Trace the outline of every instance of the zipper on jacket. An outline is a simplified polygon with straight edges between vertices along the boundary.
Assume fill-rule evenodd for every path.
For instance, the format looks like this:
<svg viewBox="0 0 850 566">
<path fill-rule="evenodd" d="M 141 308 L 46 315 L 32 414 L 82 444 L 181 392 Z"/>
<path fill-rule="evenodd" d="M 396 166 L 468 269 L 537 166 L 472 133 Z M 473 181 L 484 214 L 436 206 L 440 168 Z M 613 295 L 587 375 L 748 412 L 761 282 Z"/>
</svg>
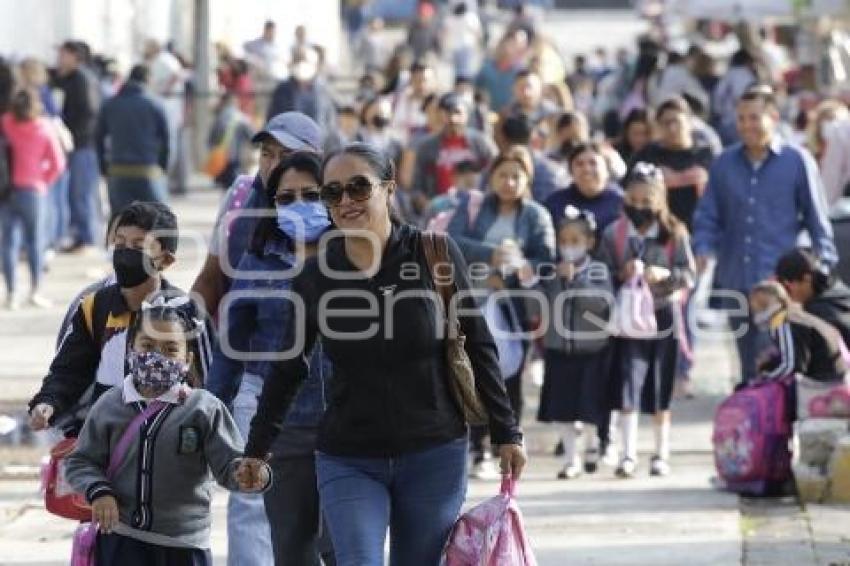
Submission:
<svg viewBox="0 0 850 566">
<path fill-rule="evenodd" d="M 385 335 L 386 331 L 385 320 L 386 313 L 385 304 L 385 296 L 383 292 L 373 276 L 368 278 L 368 283 L 377 299 L 379 315 L 379 328 L 382 335 L 378 335 L 381 362 L 384 362 L 386 358 L 386 339 Z M 385 417 L 388 427 L 388 433 L 390 437 L 390 445 L 393 453 L 397 452 L 397 444 L 395 420 L 392 415 L 391 411 L 393 390 L 392 385 L 392 379 L 388 371 L 384 378 L 385 391 L 384 408 Z M 395 323 L 393 326 L 395 332 Z"/>
</svg>

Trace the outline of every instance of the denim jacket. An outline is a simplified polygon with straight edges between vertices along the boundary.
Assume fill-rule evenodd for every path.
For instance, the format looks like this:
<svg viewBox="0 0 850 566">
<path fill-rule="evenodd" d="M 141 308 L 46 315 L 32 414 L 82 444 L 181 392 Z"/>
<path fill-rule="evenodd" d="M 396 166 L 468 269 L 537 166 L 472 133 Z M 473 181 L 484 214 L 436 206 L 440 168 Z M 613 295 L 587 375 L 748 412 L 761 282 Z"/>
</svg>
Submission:
<svg viewBox="0 0 850 566">
<path fill-rule="evenodd" d="M 250 292 L 245 296 L 238 296 L 227 307 L 227 318 L 222 320 L 221 339 L 213 357 L 213 362 L 207 382 L 207 388 L 228 405 L 232 403 L 244 373 L 251 373 L 266 379 L 272 366 L 270 360 L 242 361 L 229 358 L 222 350 L 221 344 L 226 342 L 237 352 L 267 352 L 278 353 L 285 340 L 284 331 L 292 326 L 286 322 L 292 314 L 292 304 L 288 299 L 251 296 L 251 291 L 274 292 L 289 291 L 292 279 L 273 273 L 288 270 L 294 265 L 295 258 L 284 241 L 272 239 L 267 243 L 262 257 L 247 251 L 239 263 L 238 270 L 245 275 L 234 279 L 230 292 Z M 318 426 L 326 406 L 326 394 L 333 367 L 324 353 L 321 342 L 317 342 L 310 355 L 308 376 L 287 413 L 285 425 L 311 427 Z M 267 272 L 267 276 L 251 276 L 249 272 Z"/>
<path fill-rule="evenodd" d="M 469 263 L 478 262 L 490 263 L 493 253 L 497 246 L 484 241 L 485 236 L 499 216 L 498 197 L 492 193 L 487 195 L 481 205 L 480 211 L 474 223 L 469 223 L 468 199 L 460 204 L 448 227 L 448 232 L 458 245 Z M 535 267 L 542 263 L 553 262 L 555 254 L 555 235 L 551 218 L 546 208 L 539 203 L 529 200 L 522 200 L 517 212 L 515 224 L 516 238 L 526 259 Z"/>
</svg>

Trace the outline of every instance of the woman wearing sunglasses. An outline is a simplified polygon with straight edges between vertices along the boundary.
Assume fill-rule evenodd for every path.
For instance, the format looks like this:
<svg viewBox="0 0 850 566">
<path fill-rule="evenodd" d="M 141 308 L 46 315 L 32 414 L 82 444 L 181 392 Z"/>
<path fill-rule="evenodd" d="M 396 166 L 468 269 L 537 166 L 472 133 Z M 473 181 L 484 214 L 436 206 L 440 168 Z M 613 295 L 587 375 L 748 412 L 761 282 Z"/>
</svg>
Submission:
<svg viewBox="0 0 850 566">
<path fill-rule="evenodd" d="M 321 504 L 339 566 L 381 566 L 384 562 L 384 541 L 390 529 L 390 564 L 402 566 L 437 566 L 443 547 L 464 500 L 466 488 L 467 428 L 450 394 L 443 336 L 438 333 L 439 299 L 425 294 L 434 290 L 421 246 L 422 236 L 417 229 L 394 221 L 390 203 L 395 187 L 393 165 L 385 155 L 367 144 L 352 144 L 325 159 L 321 196 L 338 231 L 316 259 L 309 259 L 291 288 L 303 301 L 303 314 L 284 332 L 292 338 L 283 347 L 293 350 L 287 360 L 273 363 L 272 379 L 266 380 L 252 424 L 241 473 L 247 482 L 258 472 L 294 395 L 310 372 L 305 357 L 318 336 L 334 368 L 334 381 L 318 437 L 316 463 Z M 522 438 L 501 380 L 494 342 L 471 297 L 464 298 L 458 306 L 474 313 L 460 318 L 479 393 L 489 413 L 491 434 L 499 446 L 503 472 L 518 478 L 525 463 Z M 460 292 L 469 288 L 466 265 L 456 245 L 450 242 L 453 280 Z"/>
<path fill-rule="evenodd" d="M 271 171 L 266 186 L 266 204 L 249 247 L 238 264 L 238 271 L 229 294 L 222 299 L 221 342 L 214 356 L 207 387 L 232 408 L 240 433 L 247 439 L 251 419 L 257 410 L 257 398 L 269 373 L 271 357 L 276 355 L 291 314 L 292 303 L 283 297 L 269 297 L 269 293 L 284 293 L 289 290 L 298 263 L 316 254 L 317 240 L 332 226 L 327 210 L 320 199 L 321 158 L 312 152 L 296 152 Z M 318 343 L 310 353 L 310 371 L 284 422 L 284 431 L 270 448 L 274 455 L 269 462 L 276 479 L 266 494 L 236 494 L 230 498 L 228 509 L 228 554 L 231 562 L 246 566 L 272 564 L 316 565 L 320 554 L 330 554 L 329 542 L 319 540 L 319 499 L 316 487 L 314 454 L 318 424 L 324 412 L 331 368 Z M 254 357 L 245 359 L 246 352 Z"/>
</svg>

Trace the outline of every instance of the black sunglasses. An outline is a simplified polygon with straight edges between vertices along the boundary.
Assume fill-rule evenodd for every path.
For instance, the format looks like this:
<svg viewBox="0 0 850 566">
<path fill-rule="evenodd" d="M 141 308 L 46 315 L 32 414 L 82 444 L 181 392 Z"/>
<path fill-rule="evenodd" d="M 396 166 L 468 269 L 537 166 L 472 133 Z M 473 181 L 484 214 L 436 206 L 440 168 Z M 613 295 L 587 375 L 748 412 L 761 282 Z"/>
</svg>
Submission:
<svg viewBox="0 0 850 566">
<path fill-rule="evenodd" d="M 360 202 L 368 200 L 372 195 L 373 189 L 377 185 L 368 178 L 361 175 L 356 175 L 344 184 L 338 182 L 334 182 L 323 185 L 320 189 L 321 199 L 327 207 L 337 206 L 341 203 L 344 193 L 353 201 Z"/>
<path fill-rule="evenodd" d="M 274 198 L 274 201 L 276 205 L 284 206 L 289 205 L 300 199 L 306 202 L 317 202 L 321 200 L 321 195 L 319 187 L 303 187 L 303 188 L 291 190 L 287 190 L 277 193 Z"/>
</svg>

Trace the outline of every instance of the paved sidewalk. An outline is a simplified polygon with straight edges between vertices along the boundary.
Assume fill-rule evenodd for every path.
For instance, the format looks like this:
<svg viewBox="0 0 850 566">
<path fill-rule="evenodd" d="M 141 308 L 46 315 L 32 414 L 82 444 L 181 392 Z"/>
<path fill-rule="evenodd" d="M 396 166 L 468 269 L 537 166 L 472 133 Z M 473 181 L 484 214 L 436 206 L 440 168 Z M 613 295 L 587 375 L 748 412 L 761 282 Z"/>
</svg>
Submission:
<svg viewBox="0 0 850 566">
<path fill-rule="evenodd" d="M 568 482 L 553 479 L 561 463 L 550 454 L 556 439 L 554 429 L 529 421 L 526 428 L 531 461 L 526 478 L 519 486 L 519 501 L 540 566 L 582 565 L 727 566 L 743 564 L 746 526 L 759 525 L 762 533 L 772 534 L 774 517 L 741 523 L 737 496 L 715 491 L 709 483 L 714 472 L 710 449 L 711 418 L 717 402 L 729 389 L 728 376 L 733 374 L 727 343 L 702 344 L 698 353 L 696 383 L 700 396 L 695 400 L 679 402 L 674 408 L 672 476 L 661 479 L 648 477 L 645 465 L 633 481 L 617 480 L 609 468 L 602 468 L 597 475 Z M 57 258 L 47 278 L 45 292 L 59 306 L 45 311 L 0 312 L 0 413 L 21 407 L 37 386 L 51 358 L 56 329 L 66 302 L 107 267 L 103 257 L 63 257 Z M 74 524 L 47 514 L 41 509 L 37 482 L 31 479 L 0 480 L 0 565 L 66 565 Z M 850 516 L 845 507 L 809 513 L 809 548 L 815 549 L 814 537 L 829 542 L 834 564 L 850 564 L 845 554 Z M 206 236 L 216 209 L 218 193 L 204 190 L 174 202 L 182 234 Z M 167 275 L 177 284 L 187 289 L 200 266 L 201 253 L 191 242 L 181 242 L 178 265 Z M 218 492 L 214 500 L 212 548 L 219 564 L 226 554 L 225 517 L 226 493 Z M 0 475 L 16 462 L 32 463 L 37 455 L 45 452 L 49 440 L 42 438 L 42 448 L 19 449 L 0 446 Z M 472 481 L 469 490 L 469 505 L 496 493 L 497 483 Z M 747 564 L 818 564 L 813 549 L 810 562 L 787 559 L 783 552 L 774 553 L 771 563 L 748 560 Z M 641 437 L 642 458 L 645 464 L 652 444 L 650 426 L 643 426 Z M 526 390 L 529 401 L 528 414 L 533 417 L 537 388 L 529 383 Z M 793 527 L 780 537 L 795 546 L 801 535 Z"/>
</svg>

